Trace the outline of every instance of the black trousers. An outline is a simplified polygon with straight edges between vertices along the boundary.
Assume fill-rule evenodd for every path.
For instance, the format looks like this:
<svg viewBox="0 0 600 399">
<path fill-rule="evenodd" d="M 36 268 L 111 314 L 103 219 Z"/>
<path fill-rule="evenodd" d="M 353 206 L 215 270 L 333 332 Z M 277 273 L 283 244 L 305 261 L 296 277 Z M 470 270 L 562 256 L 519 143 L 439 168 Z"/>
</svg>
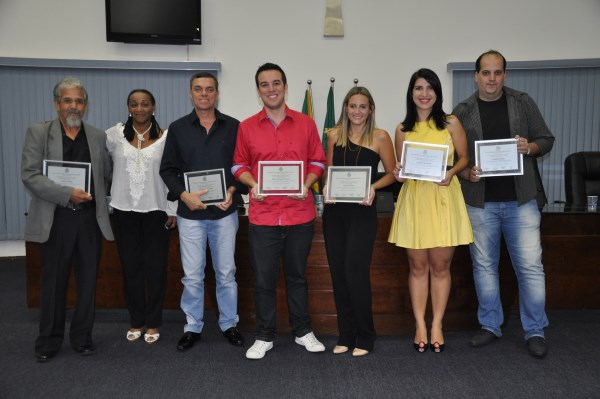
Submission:
<svg viewBox="0 0 600 399">
<path fill-rule="evenodd" d="M 377 227 L 377 216 L 375 206 L 365 206 L 348 203 L 326 204 L 323 215 L 323 229 L 327 256 L 331 274 L 336 308 L 339 333 L 338 344 L 352 348 L 356 347 L 370 351 L 373 350 L 376 335 L 373 321 L 370 273 L 370 266 Z"/>
<path fill-rule="evenodd" d="M 159 328 L 162 324 L 162 314 L 166 288 L 168 252 L 170 231 L 164 227 L 168 217 L 164 211 L 154 211 L 146 213 L 127 211 L 122 211 L 115 209 L 114 214 L 116 241 L 123 272 L 125 297 L 130 317 L 130 323 L 132 328 Z"/>
<path fill-rule="evenodd" d="M 254 273 L 254 288 L 257 326 L 256 339 L 270 342 L 274 340 L 276 332 L 277 286 L 282 257 L 286 288 L 287 302 L 289 313 L 289 320 L 293 334 L 299 338 L 311 332 L 311 327 L 308 306 L 308 291 L 305 272 L 313 236 L 314 222 L 304 224 L 285 226 L 265 226 L 249 224 L 249 239 L 251 259 L 251 263 Z"/>
<path fill-rule="evenodd" d="M 39 335 L 35 344 L 36 352 L 57 351 L 61 348 L 64 336 L 66 312 L 66 300 L 69 276 L 73 263 L 76 287 L 76 301 L 75 310 L 71 321 L 69 338 L 72 348 L 91 343 L 95 312 L 95 296 L 97 272 L 101 250 L 102 236 L 96 220 L 96 207 L 73 211 L 66 208 L 57 208 L 48 241 L 40 245 L 41 265 L 41 275 Z"/>
</svg>

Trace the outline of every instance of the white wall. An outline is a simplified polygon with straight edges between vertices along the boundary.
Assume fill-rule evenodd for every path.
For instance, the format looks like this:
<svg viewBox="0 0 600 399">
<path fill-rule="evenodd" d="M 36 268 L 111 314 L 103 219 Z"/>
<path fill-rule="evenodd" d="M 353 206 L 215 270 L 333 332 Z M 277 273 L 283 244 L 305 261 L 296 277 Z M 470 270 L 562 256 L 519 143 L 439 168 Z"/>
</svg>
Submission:
<svg viewBox="0 0 600 399">
<path fill-rule="evenodd" d="M 203 0 L 203 46 L 136 45 L 106 42 L 104 2 L 100 0 L 0 0 L 0 56 L 9 57 L 123 60 L 216 61 L 222 62 L 220 110 L 242 119 L 254 113 L 260 108 L 253 81 L 256 68 L 267 60 L 280 64 L 287 73 L 289 86 L 288 105 L 300 110 L 307 79 L 312 79 L 317 125 L 322 128 L 329 78 L 335 76 L 336 110 L 339 114 L 342 98 L 356 77 L 373 92 L 377 106 L 377 121 L 379 126 L 391 132 L 403 117 L 406 86 L 412 72 L 421 67 L 431 68 L 439 74 L 444 86 L 446 112 L 451 110 L 451 75 L 445 70 L 448 62 L 473 61 L 482 52 L 492 48 L 502 51 L 509 61 L 587 58 L 600 58 L 600 0 L 505 0 L 501 2 L 485 0 L 343 0 L 345 38 L 323 38 L 325 0 Z"/>
</svg>

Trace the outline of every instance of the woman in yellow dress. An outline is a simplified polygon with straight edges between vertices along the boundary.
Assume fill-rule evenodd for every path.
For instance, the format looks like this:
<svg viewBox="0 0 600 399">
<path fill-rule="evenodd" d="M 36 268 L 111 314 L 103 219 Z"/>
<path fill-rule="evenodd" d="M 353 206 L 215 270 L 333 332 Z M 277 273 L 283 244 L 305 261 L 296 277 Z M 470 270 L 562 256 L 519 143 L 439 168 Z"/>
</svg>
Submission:
<svg viewBox="0 0 600 399">
<path fill-rule="evenodd" d="M 397 180 L 404 183 L 398 197 L 388 241 L 406 249 L 410 267 L 409 276 L 409 287 L 416 328 L 414 346 L 417 351 L 424 352 L 429 348 L 438 353 L 445 349 L 442 324 L 451 285 L 450 267 L 455 247 L 473 242 L 473 235 L 464 200 L 458 179 L 455 175 L 467 166 L 468 160 L 467 143 L 464 129 L 456 117 L 445 113 L 442 108 L 442 92 L 440 80 L 434 72 L 428 69 L 420 69 L 412 75 L 407 92 L 407 114 L 403 122 L 398 125 L 395 132 L 395 146 L 398 159 L 402 159 L 401 154 L 404 141 L 449 145 L 445 179 L 439 182 L 400 178 L 399 173 L 403 165 L 398 163 L 394 171 Z M 433 315 L 430 342 L 425 319 L 425 313 L 430 289 Z M 455 152 L 458 158 L 454 163 Z"/>
</svg>

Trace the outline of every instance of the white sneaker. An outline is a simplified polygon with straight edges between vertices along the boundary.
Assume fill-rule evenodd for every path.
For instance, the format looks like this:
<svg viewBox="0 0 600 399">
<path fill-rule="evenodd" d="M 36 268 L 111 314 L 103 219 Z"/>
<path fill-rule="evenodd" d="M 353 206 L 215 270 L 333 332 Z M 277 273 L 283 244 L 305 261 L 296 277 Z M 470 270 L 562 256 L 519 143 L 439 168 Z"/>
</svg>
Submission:
<svg viewBox="0 0 600 399">
<path fill-rule="evenodd" d="M 307 351 L 312 352 L 321 352 L 325 351 L 325 347 L 315 336 L 312 331 L 304 336 L 299 338 L 298 337 L 294 338 L 296 343 L 305 347 Z"/>
<path fill-rule="evenodd" d="M 256 340 L 252 346 L 247 350 L 246 354 L 246 358 L 255 360 L 262 359 L 265 355 L 267 351 L 273 348 L 273 344 L 274 343 L 260 340 Z"/>
</svg>

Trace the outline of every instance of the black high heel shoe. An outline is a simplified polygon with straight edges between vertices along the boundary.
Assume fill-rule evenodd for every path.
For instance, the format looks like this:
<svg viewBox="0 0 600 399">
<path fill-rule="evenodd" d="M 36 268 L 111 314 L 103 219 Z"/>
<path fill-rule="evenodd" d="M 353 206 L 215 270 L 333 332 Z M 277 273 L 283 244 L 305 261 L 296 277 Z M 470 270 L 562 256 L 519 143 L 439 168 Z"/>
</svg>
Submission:
<svg viewBox="0 0 600 399">
<path fill-rule="evenodd" d="M 437 342 L 430 344 L 432 352 L 436 353 L 440 353 L 444 351 L 445 348 L 445 344 L 440 344 Z"/>
<path fill-rule="evenodd" d="M 418 343 L 413 343 L 413 345 L 416 351 L 420 353 L 423 353 L 427 351 L 430 345 L 431 344 L 421 341 Z"/>
</svg>

